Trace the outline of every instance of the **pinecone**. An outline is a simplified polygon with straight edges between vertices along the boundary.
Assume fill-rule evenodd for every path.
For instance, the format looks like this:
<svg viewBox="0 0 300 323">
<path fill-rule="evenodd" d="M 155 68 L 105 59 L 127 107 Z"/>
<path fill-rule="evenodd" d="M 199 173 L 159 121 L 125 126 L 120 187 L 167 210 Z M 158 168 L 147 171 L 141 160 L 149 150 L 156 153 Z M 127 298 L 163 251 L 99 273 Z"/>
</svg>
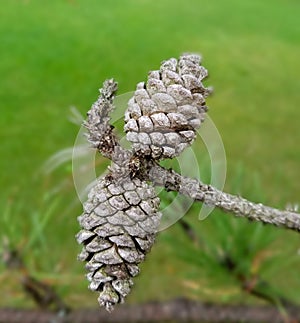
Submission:
<svg viewBox="0 0 300 323">
<path fill-rule="evenodd" d="M 211 92 L 200 83 L 207 75 L 206 69 L 200 65 L 200 56 L 188 54 L 180 57 L 179 61 L 173 58 L 162 63 L 160 70 L 150 72 L 147 83 L 138 83 L 136 92 L 129 102 L 125 117 L 125 124 L 124 128 L 127 133 L 127 139 L 133 143 L 133 150 L 126 150 L 120 144 L 110 124 L 110 113 L 114 108 L 113 101 L 117 88 L 117 83 L 112 79 L 104 82 L 101 94 L 88 113 L 88 119 L 84 124 L 88 131 L 88 139 L 92 145 L 114 162 L 106 178 L 101 178 L 90 192 L 82 214 L 78 219 L 82 229 L 76 236 L 79 243 L 83 244 L 83 248 L 78 257 L 80 261 L 86 261 L 87 277 L 90 282 L 90 289 L 99 292 L 98 302 L 111 312 L 115 304 L 123 302 L 133 284 L 132 278 L 139 273 L 139 264 L 152 247 L 162 214 L 158 210 L 160 201 L 151 185 L 147 183 L 147 166 L 151 159 L 173 158 L 179 155 L 196 138 L 196 130 L 203 121 L 206 110 L 205 98 Z"/>
<path fill-rule="evenodd" d="M 132 277 L 136 276 L 139 272 L 138 264 L 144 260 L 145 255 L 151 250 L 162 214 L 158 212 L 159 202 L 153 187 L 137 178 L 131 179 L 127 177 L 119 179 L 114 178 L 112 173 L 99 180 L 96 185 L 91 191 L 84 206 L 84 213 L 78 219 L 82 229 L 76 236 L 78 242 L 85 246 L 77 258 L 82 261 L 86 261 L 87 278 L 90 282 L 89 289 L 100 292 L 98 300 L 100 305 L 105 306 L 108 311 L 112 311 L 114 304 L 123 302 L 133 284 Z"/>
<path fill-rule="evenodd" d="M 142 82 L 138 84 L 134 96 L 129 100 L 127 110 L 125 113 L 125 124 L 124 129 L 127 134 L 126 137 L 132 144 L 134 152 L 138 152 L 144 155 L 150 156 L 154 159 L 173 158 L 177 156 L 188 146 L 192 143 L 196 136 L 196 130 L 204 120 L 204 116 L 207 109 L 205 102 L 205 98 L 210 94 L 211 90 L 204 87 L 201 81 L 208 75 L 207 71 L 204 67 L 199 65 L 201 59 L 199 55 L 191 54 L 181 55 L 179 61 L 173 58 L 163 62 L 159 71 L 151 71 L 148 76 L 148 80 L 146 84 Z"/>
</svg>

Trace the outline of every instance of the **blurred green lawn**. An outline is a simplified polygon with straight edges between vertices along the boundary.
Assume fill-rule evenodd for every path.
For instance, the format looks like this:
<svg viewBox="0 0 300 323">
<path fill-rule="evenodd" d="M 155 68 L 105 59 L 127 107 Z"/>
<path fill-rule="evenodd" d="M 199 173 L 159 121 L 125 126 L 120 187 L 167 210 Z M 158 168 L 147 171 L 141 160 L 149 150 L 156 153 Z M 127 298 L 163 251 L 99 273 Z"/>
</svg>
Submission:
<svg viewBox="0 0 300 323">
<path fill-rule="evenodd" d="M 259 176 L 264 202 L 283 208 L 286 202 L 299 202 L 300 179 L 300 120 L 299 97 L 300 47 L 299 0 L 254 0 L 250 1 L 230 0 L 192 0 L 188 1 L 174 0 L 151 1 L 147 0 L 118 0 L 112 1 L 90 0 L 54 0 L 50 1 L 28 0 L 2 0 L 0 15 L 0 135 L 1 203 L 4 210 L 9 202 L 13 204 L 11 214 L 15 222 L 26 223 L 23 244 L 30 229 L 31 214 L 41 207 L 46 211 L 45 194 L 59 186 L 68 170 L 58 171 L 50 178 L 42 175 L 39 170 L 47 158 L 59 150 L 73 145 L 79 127 L 68 122 L 69 106 L 76 106 L 84 115 L 98 95 L 98 89 L 106 78 L 113 77 L 119 82 L 119 94 L 134 90 L 136 83 L 145 79 L 148 71 L 157 68 L 163 59 L 177 57 L 184 51 L 199 52 L 204 56 L 203 65 L 209 69 L 210 77 L 208 84 L 214 85 L 215 95 L 208 100 L 209 112 L 222 137 L 227 154 L 228 166 L 226 189 L 230 191 L 237 167 L 241 163 L 248 174 L 243 185 L 251 186 L 252 177 Z M 73 188 L 64 186 L 58 193 L 62 198 L 56 213 L 44 230 L 45 249 L 36 244 L 28 257 L 28 263 L 36 274 L 54 281 L 74 304 L 85 304 L 84 299 L 97 299 L 86 289 L 82 264 L 76 263 L 77 246 L 73 237 L 78 228 L 76 217 L 80 212 L 80 207 L 69 208 L 68 203 L 76 197 Z M 191 269 L 169 254 L 170 245 L 165 241 L 163 232 L 160 245 L 155 246 L 149 262 L 143 265 L 144 271 L 130 300 L 170 297 L 181 293 L 189 295 L 189 287 L 183 288 L 180 281 Z M 298 236 L 282 232 L 282 250 L 293 252 L 299 248 Z M 0 304 L 23 304 L 23 298 L 9 294 Z M 199 292 L 205 299 L 208 294 L 220 299 L 213 288 L 208 287 L 209 293 Z M 176 233 L 177 228 L 171 228 L 167 234 Z M 148 295 L 144 295 L 144 287 L 148 285 Z M 14 203 L 23 205 L 14 210 Z M 1 235 L 7 234 L 2 226 Z M 8 278 L 3 270 L 2 279 Z M 237 288 L 229 284 L 228 290 Z M 250 186 L 248 193 L 255 194 Z M 241 188 L 243 196 L 247 192 Z"/>
</svg>

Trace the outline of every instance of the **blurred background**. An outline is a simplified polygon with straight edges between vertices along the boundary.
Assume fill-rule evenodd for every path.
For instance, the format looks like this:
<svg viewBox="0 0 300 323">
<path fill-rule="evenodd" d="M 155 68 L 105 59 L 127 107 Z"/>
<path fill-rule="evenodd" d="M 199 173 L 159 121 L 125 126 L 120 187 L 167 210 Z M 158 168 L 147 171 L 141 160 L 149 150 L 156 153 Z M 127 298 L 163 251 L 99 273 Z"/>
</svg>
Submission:
<svg viewBox="0 0 300 323">
<path fill-rule="evenodd" d="M 208 99 L 209 113 L 221 134 L 226 151 L 228 165 L 225 191 L 242 195 L 248 199 L 281 208 L 299 203 L 300 177 L 300 120 L 299 97 L 300 47 L 299 0 L 210 1 L 200 0 L 164 0 L 160 1 L 140 0 L 54 0 L 50 1 L 28 0 L 2 0 L 0 15 L 0 139 L 0 187 L 0 233 L 3 255 L 15 249 L 23 262 L 27 274 L 52 286 L 64 302 L 72 307 L 97 307 L 96 295 L 87 289 L 83 264 L 77 262 L 76 256 L 80 248 L 73 237 L 79 229 L 76 217 L 82 212 L 73 186 L 71 162 L 60 159 L 59 167 L 47 172 L 42 166 L 53 155 L 74 144 L 79 126 L 70 122 L 70 107 L 75 106 L 84 117 L 97 95 L 104 79 L 114 77 L 119 83 L 119 94 L 134 90 L 137 82 L 145 80 L 149 70 L 158 69 L 161 61 L 185 52 L 195 52 L 203 54 L 203 64 L 209 71 L 210 78 L 205 83 L 214 87 L 214 95 Z M 227 304 L 258 304 L 270 302 L 279 306 L 286 303 L 299 304 L 300 240 L 296 233 L 252 223 L 215 211 L 205 220 L 199 221 L 197 216 L 200 206 L 195 204 L 183 219 L 159 235 L 156 244 L 144 265 L 127 302 L 134 304 L 151 300 L 165 300 L 181 297 Z M 33 299 L 26 294 L 20 280 L 20 265 L 15 270 L 5 260 L 0 267 L 1 296 L 0 307 L 36 307 Z M 201 155 L 202 144 L 200 139 L 194 144 L 205 169 L 205 156 Z M 99 158 L 99 174 L 108 165 L 106 160 Z M 165 194 L 163 204 L 173 195 Z"/>
</svg>

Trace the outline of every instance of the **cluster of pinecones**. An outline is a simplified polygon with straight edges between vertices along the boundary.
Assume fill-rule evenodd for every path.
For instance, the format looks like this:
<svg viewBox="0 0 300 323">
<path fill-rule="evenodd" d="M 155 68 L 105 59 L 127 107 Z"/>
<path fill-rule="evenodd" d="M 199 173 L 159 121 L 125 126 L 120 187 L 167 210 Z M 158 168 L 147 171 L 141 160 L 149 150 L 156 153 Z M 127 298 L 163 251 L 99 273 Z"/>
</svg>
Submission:
<svg viewBox="0 0 300 323">
<path fill-rule="evenodd" d="M 131 279 L 139 273 L 138 264 L 144 260 L 146 253 L 150 251 L 160 222 L 159 199 L 156 195 L 153 186 L 138 178 L 138 174 L 132 174 L 129 166 L 132 156 L 143 156 L 154 159 L 171 158 L 179 155 L 196 138 L 196 130 L 203 121 L 207 108 L 205 104 L 205 97 L 211 92 L 203 86 L 202 81 L 207 75 L 206 69 L 200 65 L 200 56 L 191 54 L 181 56 L 178 62 L 174 57 L 162 63 L 160 70 L 150 72 L 147 83 L 139 83 L 134 95 L 130 100 L 125 115 L 125 130 L 127 134 L 127 138 L 132 144 L 132 151 L 122 154 L 122 148 L 116 150 L 113 160 L 114 164 L 105 178 L 100 178 L 89 194 L 88 199 L 84 206 L 84 212 L 79 218 L 79 222 L 82 229 L 77 235 L 78 242 L 84 246 L 78 258 L 82 261 L 86 261 L 87 277 L 90 283 L 90 289 L 99 292 L 98 302 L 111 312 L 114 305 L 122 302 L 128 294 L 133 283 Z M 107 121 L 107 111 L 112 110 L 112 103 L 117 84 L 110 80 L 104 83 L 100 98 L 92 107 L 85 125 L 89 132 L 89 141 L 101 151 L 101 145 L 108 146 L 116 140 L 110 136 L 110 128 Z M 108 157 L 112 150 L 106 147 L 102 149 Z"/>
</svg>

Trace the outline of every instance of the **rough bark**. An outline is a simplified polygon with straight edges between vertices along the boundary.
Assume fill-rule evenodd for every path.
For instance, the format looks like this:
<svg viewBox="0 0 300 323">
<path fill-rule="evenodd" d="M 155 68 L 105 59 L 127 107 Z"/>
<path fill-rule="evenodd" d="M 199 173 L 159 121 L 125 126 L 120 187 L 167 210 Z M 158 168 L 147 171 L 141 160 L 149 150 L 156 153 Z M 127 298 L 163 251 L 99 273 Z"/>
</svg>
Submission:
<svg viewBox="0 0 300 323">
<path fill-rule="evenodd" d="M 244 217 L 250 220 L 262 222 L 268 224 L 272 224 L 276 226 L 280 226 L 297 231 L 300 231 L 300 214 L 285 210 L 281 210 L 264 205 L 260 203 L 253 203 L 241 197 L 226 193 L 219 190 L 210 185 L 205 184 L 198 180 L 182 176 L 173 170 L 168 170 L 156 164 L 153 164 L 149 172 L 149 179 L 156 185 L 161 186 L 170 191 L 176 191 L 197 201 L 202 202 L 208 205 L 217 207 L 226 212 L 230 212 L 236 216 Z"/>
</svg>

